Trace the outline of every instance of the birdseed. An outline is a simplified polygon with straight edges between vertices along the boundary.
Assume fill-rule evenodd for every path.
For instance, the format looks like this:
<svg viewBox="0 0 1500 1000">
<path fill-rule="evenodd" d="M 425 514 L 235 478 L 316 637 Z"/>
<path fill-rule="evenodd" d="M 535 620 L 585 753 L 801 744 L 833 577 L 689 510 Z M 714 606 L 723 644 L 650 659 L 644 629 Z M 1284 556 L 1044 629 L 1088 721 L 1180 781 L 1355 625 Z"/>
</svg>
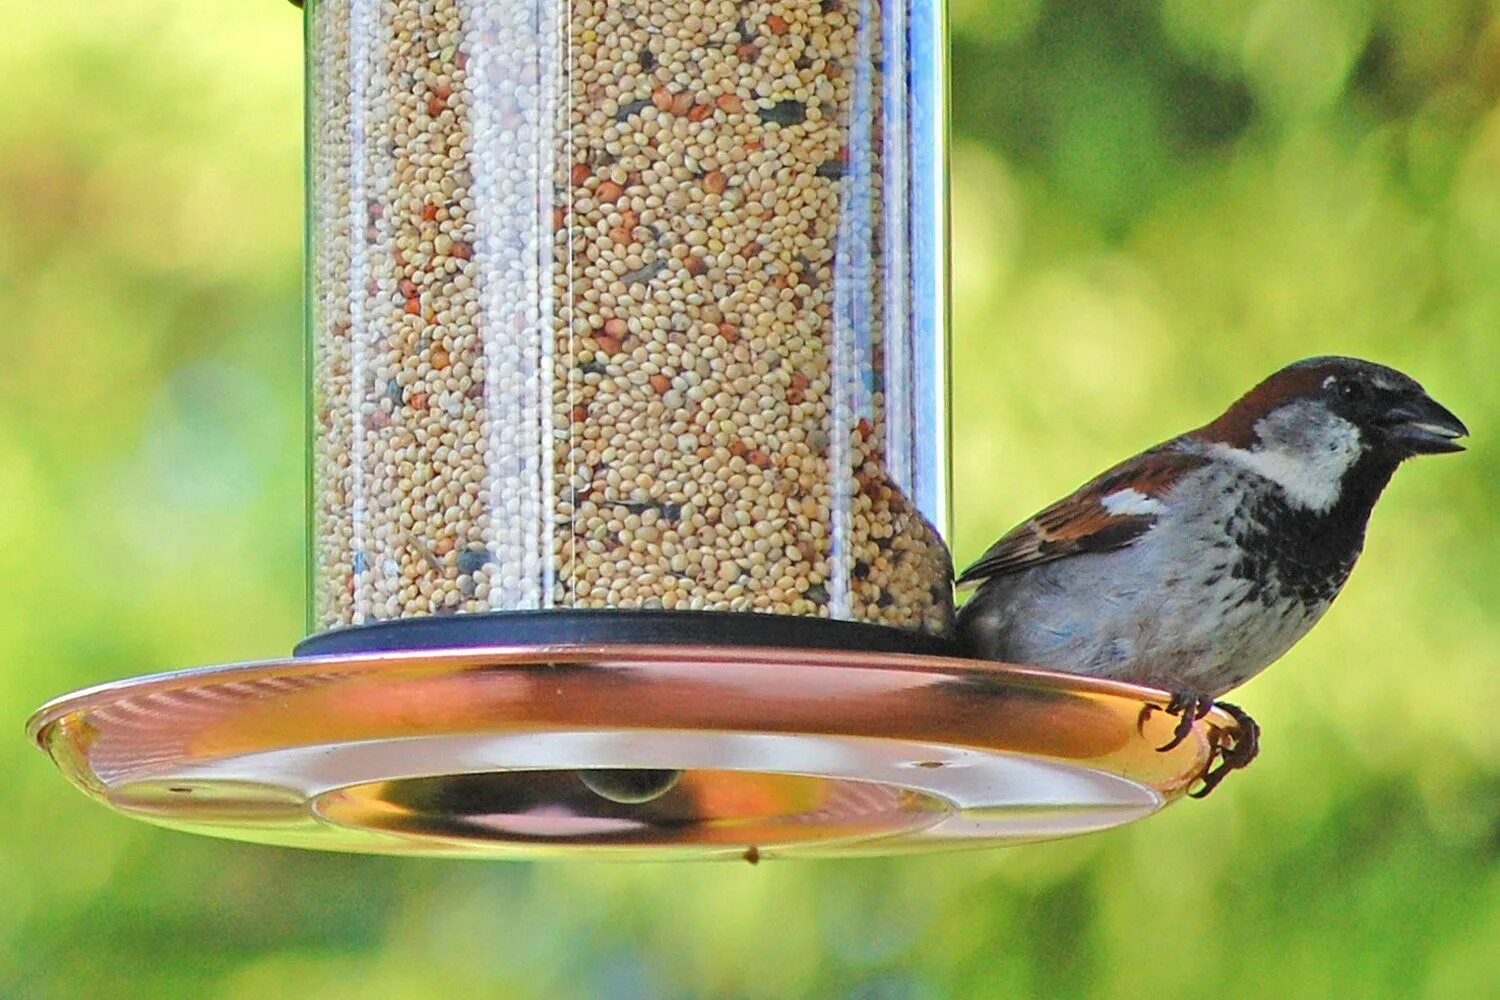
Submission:
<svg viewBox="0 0 1500 1000">
<path fill-rule="evenodd" d="M 567 5 L 490 0 L 314 0 L 310 15 L 313 625 L 319 629 L 404 617 L 543 607 L 701 609 L 838 617 L 946 634 L 952 621 L 949 552 L 897 483 L 886 456 L 888 439 L 910 450 L 917 433 L 901 376 L 911 366 L 908 292 L 891 273 L 882 186 L 893 143 L 883 143 L 882 8 L 871 0 L 788 0 L 756 5 L 723 0 L 571 0 Z M 886 332 L 888 301 L 906 312 Z"/>
</svg>

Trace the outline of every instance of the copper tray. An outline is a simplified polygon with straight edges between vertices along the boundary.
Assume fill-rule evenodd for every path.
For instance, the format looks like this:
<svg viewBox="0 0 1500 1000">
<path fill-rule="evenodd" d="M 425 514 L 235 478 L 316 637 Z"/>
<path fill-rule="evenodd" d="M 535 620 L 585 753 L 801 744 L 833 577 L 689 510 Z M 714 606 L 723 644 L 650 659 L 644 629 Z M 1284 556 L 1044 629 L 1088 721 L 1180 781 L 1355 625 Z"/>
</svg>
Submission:
<svg viewBox="0 0 1500 1000">
<path fill-rule="evenodd" d="M 385 854 L 503 858 L 578 855 L 674 858 L 748 858 L 871 854 L 1027 842 L 1107 829 L 1148 816 L 1183 795 L 1237 731 L 1233 719 L 1216 710 L 1198 722 L 1191 737 L 1169 753 L 1157 752 L 1173 728 L 1161 691 L 959 658 L 862 652 L 634 645 L 510 647 L 296 658 L 160 674 L 93 687 L 52 701 L 31 718 L 27 731 L 72 783 L 120 812 L 170 828 L 268 844 Z M 590 789 L 619 768 L 683 772 L 665 792 L 644 802 L 615 801 Z"/>
</svg>

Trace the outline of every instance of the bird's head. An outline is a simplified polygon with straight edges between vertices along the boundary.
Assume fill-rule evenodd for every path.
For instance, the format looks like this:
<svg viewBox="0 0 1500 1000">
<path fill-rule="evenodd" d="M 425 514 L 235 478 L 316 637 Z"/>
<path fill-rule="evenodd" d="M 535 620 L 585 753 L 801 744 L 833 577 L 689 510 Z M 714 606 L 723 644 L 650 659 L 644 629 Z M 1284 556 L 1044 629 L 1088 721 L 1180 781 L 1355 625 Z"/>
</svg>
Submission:
<svg viewBox="0 0 1500 1000">
<path fill-rule="evenodd" d="M 1352 358 L 1319 356 L 1292 364 L 1270 376 L 1231 406 L 1221 417 L 1191 435 L 1222 456 L 1242 464 L 1279 484 L 1295 505 L 1326 512 L 1347 496 L 1346 484 L 1356 478 L 1371 504 L 1397 466 L 1414 455 L 1462 451 L 1457 439 L 1469 433 L 1457 416 L 1431 398 L 1415 380 L 1392 368 Z"/>
</svg>

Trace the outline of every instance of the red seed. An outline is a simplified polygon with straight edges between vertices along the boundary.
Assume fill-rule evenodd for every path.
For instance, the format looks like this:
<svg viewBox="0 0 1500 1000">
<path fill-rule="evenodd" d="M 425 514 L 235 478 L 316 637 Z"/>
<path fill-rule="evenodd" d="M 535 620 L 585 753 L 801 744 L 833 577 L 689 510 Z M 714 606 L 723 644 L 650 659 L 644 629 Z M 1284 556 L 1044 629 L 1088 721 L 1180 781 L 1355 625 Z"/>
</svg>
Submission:
<svg viewBox="0 0 1500 1000">
<path fill-rule="evenodd" d="M 727 175 L 721 171 L 715 170 L 706 174 L 703 180 L 703 185 L 706 191 L 717 194 L 723 192 L 727 186 L 728 182 Z"/>
<path fill-rule="evenodd" d="M 709 117 L 713 111 L 713 107 L 706 104 L 695 104 L 688 113 L 688 117 L 691 122 L 700 122 Z"/>
<path fill-rule="evenodd" d="M 439 205 L 425 205 L 421 213 L 421 218 L 425 221 L 436 221 L 439 210 Z"/>
<path fill-rule="evenodd" d="M 628 324 L 626 320 L 618 317 L 614 317 L 604 322 L 602 330 L 605 334 L 610 337 L 617 340 L 623 340 L 628 334 Z"/>
<path fill-rule="evenodd" d="M 412 296 L 407 299 L 405 307 L 405 312 L 412 315 L 421 315 L 421 305 L 419 296 Z"/>
<path fill-rule="evenodd" d="M 587 164 L 579 163 L 573 166 L 571 172 L 571 180 L 574 185 L 582 185 L 591 175 L 591 171 Z"/>
<path fill-rule="evenodd" d="M 623 195 L 624 190 L 621 185 L 613 181 L 605 181 L 598 186 L 596 193 L 597 199 L 602 203 L 612 203 Z"/>
<path fill-rule="evenodd" d="M 736 439 L 727 447 L 730 454 L 737 457 L 745 455 L 749 448 L 742 440 Z"/>
<path fill-rule="evenodd" d="M 573 405 L 571 412 L 571 418 L 573 423 L 581 423 L 586 422 L 588 415 L 588 407 L 582 403 Z"/>
<path fill-rule="evenodd" d="M 427 106 L 430 116 L 435 117 L 439 117 L 446 108 L 445 103 L 435 96 L 428 100 Z"/>
<path fill-rule="evenodd" d="M 794 373 L 791 380 L 793 388 L 800 390 L 806 390 L 810 385 L 810 379 L 802 373 Z"/>
<path fill-rule="evenodd" d="M 429 395 L 424 392 L 411 394 L 407 402 L 411 408 L 420 412 L 428 410 L 429 402 Z"/>
<path fill-rule="evenodd" d="M 658 110 L 665 111 L 669 110 L 672 104 L 673 97 L 671 91 L 664 85 L 660 85 L 653 90 L 651 94 L 651 99 L 653 104 Z"/>
<path fill-rule="evenodd" d="M 594 334 L 594 338 L 600 350 L 604 352 L 607 356 L 612 356 L 620 353 L 622 348 L 622 344 L 620 340 L 603 333 Z"/>
<path fill-rule="evenodd" d="M 789 23 L 779 15 L 773 14 L 767 18 L 766 24 L 773 34 L 780 36 L 786 34 L 789 29 Z"/>
<path fill-rule="evenodd" d="M 442 370 L 448 368 L 451 363 L 451 357 L 448 351 L 441 347 L 434 347 L 430 354 L 430 360 L 432 367 L 436 370 Z"/>
<path fill-rule="evenodd" d="M 419 288 L 413 281 L 408 278 L 400 281 L 399 290 L 403 296 L 409 299 L 417 297 L 419 293 Z"/>
<path fill-rule="evenodd" d="M 566 210 L 561 206 L 554 206 L 553 211 L 553 227 L 554 231 L 562 230 L 566 224 Z"/>
<path fill-rule="evenodd" d="M 472 259 L 473 254 L 473 249 L 472 244 L 466 241 L 458 240 L 454 240 L 449 254 L 455 258 L 466 260 Z"/>
<path fill-rule="evenodd" d="M 857 425 L 859 434 L 866 439 L 870 438 L 873 434 L 873 427 L 869 419 L 861 418 Z"/>
<path fill-rule="evenodd" d="M 689 274 L 696 276 L 701 275 L 706 271 L 706 263 L 702 257 L 696 256 L 689 256 L 685 262 L 685 268 Z"/>
<path fill-rule="evenodd" d="M 722 94 L 717 97 L 715 102 L 718 108 L 728 113 L 740 113 L 743 109 L 743 103 L 737 95 L 733 94 Z"/>
<path fill-rule="evenodd" d="M 434 93 L 437 98 L 443 101 L 447 101 L 452 94 L 453 90 L 450 84 L 444 81 L 441 81 L 434 86 Z"/>
<path fill-rule="evenodd" d="M 456 542 L 450 535 L 439 539 L 434 545 L 434 554 L 440 558 L 453 551 L 456 546 Z"/>
<path fill-rule="evenodd" d="M 736 51 L 737 56 L 741 62 L 753 62 L 758 58 L 759 52 L 758 47 L 752 44 L 746 43 L 739 46 Z"/>
<path fill-rule="evenodd" d="M 771 468 L 772 462 L 770 455 L 765 451 L 758 449 L 753 449 L 745 456 L 747 462 L 763 469 Z"/>
<path fill-rule="evenodd" d="M 670 109 L 674 114 L 681 115 L 687 114 L 694 104 L 692 96 L 685 92 L 674 95 L 671 99 L 671 104 Z"/>
<path fill-rule="evenodd" d="M 659 373 L 651 375 L 649 380 L 654 390 L 659 394 L 664 394 L 671 388 L 671 380 L 664 374 Z"/>
<path fill-rule="evenodd" d="M 615 243 L 622 246 L 628 246 L 633 240 L 631 230 L 622 226 L 610 230 L 610 236 Z"/>
<path fill-rule="evenodd" d="M 720 324 L 718 328 L 719 334 L 725 339 L 731 343 L 737 343 L 740 336 L 737 328 L 726 322 Z"/>
</svg>

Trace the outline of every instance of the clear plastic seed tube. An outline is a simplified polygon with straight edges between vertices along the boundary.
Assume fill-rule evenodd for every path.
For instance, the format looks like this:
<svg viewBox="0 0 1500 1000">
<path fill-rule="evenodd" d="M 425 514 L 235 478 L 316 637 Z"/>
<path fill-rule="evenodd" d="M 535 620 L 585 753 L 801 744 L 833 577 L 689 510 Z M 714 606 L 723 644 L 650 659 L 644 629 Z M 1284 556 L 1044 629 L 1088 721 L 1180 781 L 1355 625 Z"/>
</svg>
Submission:
<svg viewBox="0 0 1500 1000">
<path fill-rule="evenodd" d="M 936 0 L 636 0 L 308 0 L 312 625 L 315 630 L 440 614 L 555 608 L 711 610 L 838 618 L 943 634 L 952 616 L 946 526 L 946 467 L 940 7 Z"/>
</svg>

